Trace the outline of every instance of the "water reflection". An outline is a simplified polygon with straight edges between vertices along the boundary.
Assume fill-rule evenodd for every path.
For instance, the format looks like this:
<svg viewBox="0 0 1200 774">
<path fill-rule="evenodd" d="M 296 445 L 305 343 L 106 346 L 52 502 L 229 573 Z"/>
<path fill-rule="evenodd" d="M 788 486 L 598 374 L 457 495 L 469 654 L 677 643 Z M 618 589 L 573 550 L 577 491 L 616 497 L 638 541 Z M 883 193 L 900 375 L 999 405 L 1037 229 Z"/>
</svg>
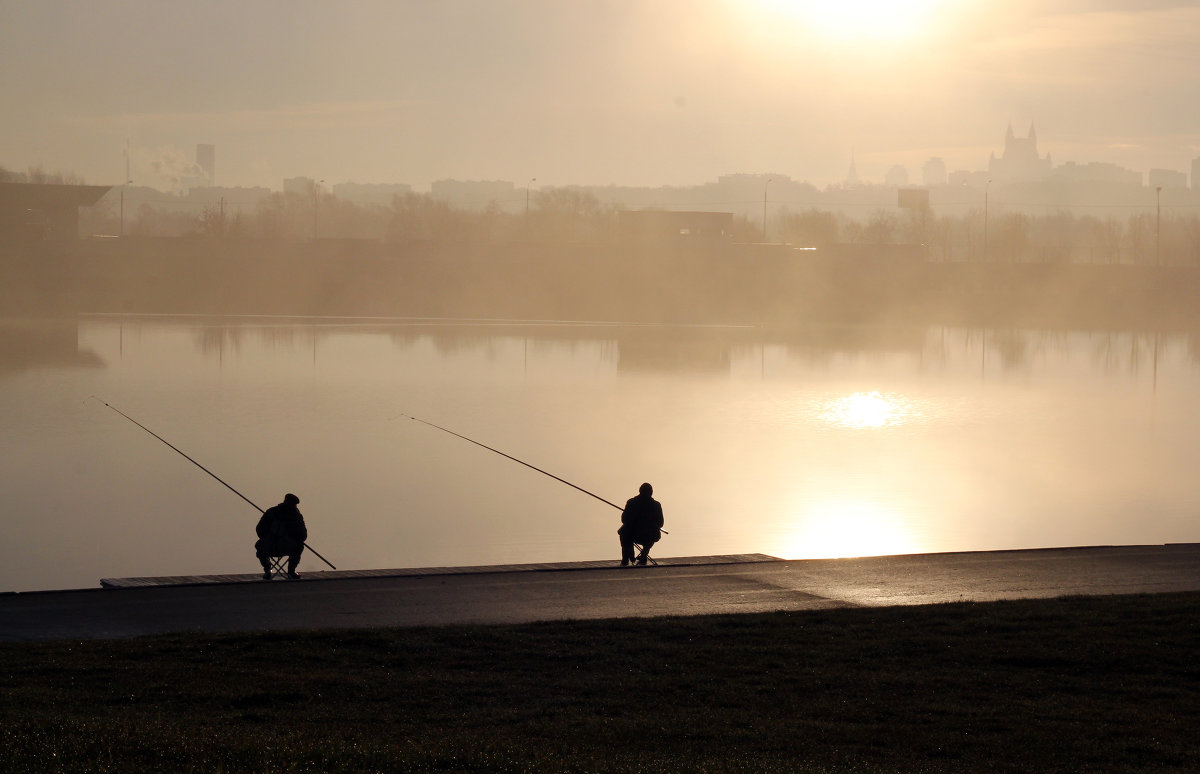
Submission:
<svg viewBox="0 0 1200 774">
<path fill-rule="evenodd" d="M 502 355 L 505 340 L 520 339 L 524 357 L 532 351 L 576 351 L 578 347 L 600 347 L 606 361 L 614 362 L 619 372 L 682 372 L 721 374 L 754 360 L 766 376 L 768 351 L 779 351 L 785 360 L 815 365 L 832 365 L 844 357 L 874 361 L 896 354 L 914 355 L 921 369 L 976 364 L 980 378 L 1026 371 L 1040 363 L 1053 365 L 1090 351 L 1092 363 L 1104 374 L 1127 372 L 1135 376 L 1155 368 L 1165 348 L 1177 349 L 1190 363 L 1200 364 L 1200 333 L 1069 332 L 1054 330 L 980 329 L 937 327 L 810 326 L 788 329 L 749 326 L 629 325 L 614 323 L 426 318 L 270 318 L 258 317 L 205 319 L 146 316 L 113 321 L 122 328 L 173 323 L 193 328 L 196 350 L 219 361 L 240 351 L 250 342 L 272 350 L 305 350 L 317 355 L 322 345 L 337 337 L 384 335 L 403 350 L 428 344 L 440 355 L 481 354 L 493 359 Z M 91 356 L 81 352 L 80 363 Z"/>
<path fill-rule="evenodd" d="M 729 372 L 735 347 L 752 329 L 713 328 L 701 329 L 676 329 L 657 327 L 620 331 L 617 338 L 618 360 L 618 372 L 681 372 L 724 374 Z"/>
<path fill-rule="evenodd" d="M 1149 334 L 1123 335 L 1110 332 L 1097 337 L 1094 346 L 1094 359 L 1108 374 L 1123 371 L 1135 374 L 1150 365 L 1155 367 L 1159 350 L 1160 334 Z"/>
<path fill-rule="evenodd" d="M 802 506 L 793 531 L 785 537 L 778 549 L 782 555 L 800 555 L 813 558 L 833 558 L 914 553 L 920 549 L 921 540 L 907 528 L 902 517 L 896 512 L 877 503 L 858 499 L 844 499 L 811 503 Z"/>
<path fill-rule="evenodd" d="M 98 368 L 105 364 L 93 350 L 79 346 L 77 324 L 73 321 L 57 322 L 35 321 L 0 321 L 0 377 L 11 376 L 23 371 L 36 368 Z"/>
<path fill-rule="evenodd" d="M 907 418 L 908 412 L 903 399 L 897 396 L 884 396 L 877 392 L 863 393 L 859 392 L 835 399 L 827 405 L 822 415 L 825 420 L 836 426 L 853 429 L 873 429 L 904 424 Z"/>
</svg>

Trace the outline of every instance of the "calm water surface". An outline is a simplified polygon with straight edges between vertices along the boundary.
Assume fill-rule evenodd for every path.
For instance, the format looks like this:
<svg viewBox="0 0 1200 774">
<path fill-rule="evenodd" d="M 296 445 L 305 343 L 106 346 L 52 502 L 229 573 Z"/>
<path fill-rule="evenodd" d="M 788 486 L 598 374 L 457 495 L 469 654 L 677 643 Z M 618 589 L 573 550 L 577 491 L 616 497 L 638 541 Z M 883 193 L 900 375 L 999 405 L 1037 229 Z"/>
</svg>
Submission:
<svg viewBox="0 0 1200 774">
<path fill-rule="evenodd" d="M 477 439 L 619 504 L 650 480 L 664 506 L 669 534 L 655 551 L 662 556 L 757 552 L 792 558 L 1101 544 L 1189 542 L 1199 538 L 1200 376 L 1196 340 L 1184 336 L 945 329 L 807 329 L 802 331 L 433 320 L 85 318 L 63 324 L 8 323 L 0 327 L 0 591 L 97 586 L 100 577 L 253 572 L 254 508 L 103 403 L 107 401 L 167 439 L 263 508 L 296 491 L 310 527 L 310 544 L 342 569 L 617 559 L 618 510 L 527 468 L 408 418 L 409 414 Z M 300 570 L 322 569 L 310 554 Z"/>
</svg>

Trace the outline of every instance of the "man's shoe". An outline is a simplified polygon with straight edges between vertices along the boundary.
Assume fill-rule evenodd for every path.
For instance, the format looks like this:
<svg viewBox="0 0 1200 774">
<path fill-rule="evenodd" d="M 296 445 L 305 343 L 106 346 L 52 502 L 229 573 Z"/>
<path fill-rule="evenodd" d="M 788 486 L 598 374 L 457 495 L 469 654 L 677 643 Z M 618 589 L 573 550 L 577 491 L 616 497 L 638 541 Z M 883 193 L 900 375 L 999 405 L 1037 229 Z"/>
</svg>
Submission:
<svg viewBox="0 0 1200 774">
<path fill-rule="evenodd" d="M 272 573 L 269 571 L 264 571 L 263 574 L 262 579 L 265 581 L 270 581 L 272 578 Z"/>
<path fill-rule="evenodd" d="M 298 579 L 301 577 L 298 573 L 294 572 L 288 572 L 287 574 L 287 578 L 290 579 Z"/>
<path fill-rule="evenodd" d="M 639 557 L 637 560 L 637 565 L 640 566 L 645 566 L 647 563 L 647 557 Z"/>
</svg>

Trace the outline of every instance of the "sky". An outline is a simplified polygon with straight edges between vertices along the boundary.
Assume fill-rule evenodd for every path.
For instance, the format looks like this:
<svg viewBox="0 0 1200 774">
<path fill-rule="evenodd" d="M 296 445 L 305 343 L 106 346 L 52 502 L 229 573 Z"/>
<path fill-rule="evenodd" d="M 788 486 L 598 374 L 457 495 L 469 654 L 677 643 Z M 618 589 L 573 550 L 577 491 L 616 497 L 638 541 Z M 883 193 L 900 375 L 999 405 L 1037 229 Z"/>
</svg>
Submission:
<svg viewBox="0 0 1200 774">
<path fill-rule="evenodd" d="M 89 184 L 120 184 L 127 164 L 133 183 L 168 189 L 194 162 L 197 143 L 216 145 L 216 185 L 279 188 L 286 177 L 305 176 L 328 182 L 405 183 L 424 191 L 434 179 L 507 180 L 517 185 L 699 185 L 730 173 L 779 173 L 821 186 L 845 179 L 852 157 L 860 179 L 881 181 L 890 166 L 904 165 L 915 180 L 928 157 L 942 157 L 950 171 L 986 169 L 989 153 L 1001 153 L 1008 124 L 1022 137 L 1035 124 L 1040 147 L 1055 163 L 1104 161 L 1141 171 L 1159 167 L 1187 172 L 1200 149 L 1200 2 L 1171 0 L 360 0 L 0 0 L 0 166 L 22 172 L 30 166 L 82 175 Z"/>
</svg>

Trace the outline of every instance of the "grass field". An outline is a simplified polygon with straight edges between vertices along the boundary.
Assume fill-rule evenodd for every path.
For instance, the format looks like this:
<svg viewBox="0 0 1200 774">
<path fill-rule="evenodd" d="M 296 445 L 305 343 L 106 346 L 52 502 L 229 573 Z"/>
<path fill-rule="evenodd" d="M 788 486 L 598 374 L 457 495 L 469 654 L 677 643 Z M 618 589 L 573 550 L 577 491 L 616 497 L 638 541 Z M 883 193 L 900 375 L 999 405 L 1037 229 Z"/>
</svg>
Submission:
<svg viewBox="0 0 1200 774">
<path fill-rule="evenodd" d="M 1200 771 L 1200 592 L 729 616 L 546 623 L 530 625 L 148 637 L 128 640 L 7 644 L 0 646 L 0 770 L 7 772 L 655 771 L 876 771 L 959 772 Z"/>
</svg>

